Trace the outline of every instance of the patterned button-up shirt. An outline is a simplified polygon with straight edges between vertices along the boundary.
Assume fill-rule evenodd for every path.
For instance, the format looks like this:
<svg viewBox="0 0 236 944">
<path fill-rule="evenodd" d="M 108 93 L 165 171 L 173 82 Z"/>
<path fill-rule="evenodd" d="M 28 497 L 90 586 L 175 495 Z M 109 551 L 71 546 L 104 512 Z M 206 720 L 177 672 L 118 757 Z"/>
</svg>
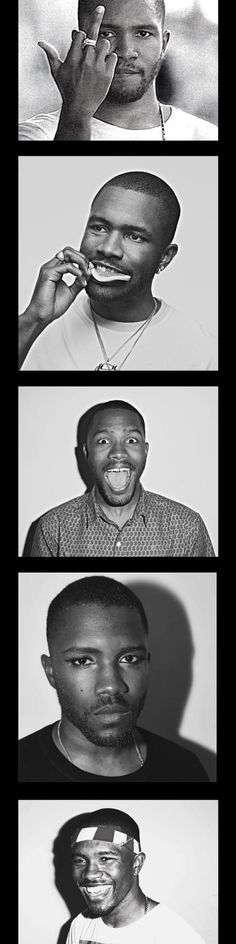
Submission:
<svg viewBox="0 0 236 944">
<path fill-rule="evenodd" d="M 94 487 L 92 491 L 53 508 L 40 519 L 35 533 L 30 556 L 35 557 L 177 557 L 205 557 L 216 556 L 206 527 L 200 515 L 184 505 L 154 493 L 141 489 L 141 494 L 132 517 L 121 528 L 107 517 L 96 500 Z"/>
</svg>

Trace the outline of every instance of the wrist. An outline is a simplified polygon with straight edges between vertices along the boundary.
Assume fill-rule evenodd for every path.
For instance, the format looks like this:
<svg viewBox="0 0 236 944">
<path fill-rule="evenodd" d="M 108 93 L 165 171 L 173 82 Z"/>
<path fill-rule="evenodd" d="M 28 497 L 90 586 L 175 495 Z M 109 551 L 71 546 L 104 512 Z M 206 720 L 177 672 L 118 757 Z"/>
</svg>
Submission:
<svg viewBox="0 0 236 944">
<path fill-rule="evenodd" d="M 62 140 L 90 140 L 91 132 L 91 121 L 92 117 L 91 110 L 86 109 L 79 107 L 76 103 L 68 108 L 64 105 L 62 107 L 55 139 Z"/>
</svg>

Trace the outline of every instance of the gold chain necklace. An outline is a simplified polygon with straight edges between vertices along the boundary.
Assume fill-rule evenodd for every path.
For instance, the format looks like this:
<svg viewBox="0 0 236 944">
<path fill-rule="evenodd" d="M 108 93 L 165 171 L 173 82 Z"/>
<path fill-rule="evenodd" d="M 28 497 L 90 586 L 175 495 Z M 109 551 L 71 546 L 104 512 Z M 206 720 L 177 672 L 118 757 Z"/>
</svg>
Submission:
<svg viewBox="0 0 236 944">
<path fill-rule="evenodd" d="M 69 761 L 75 766 L 73 761 L 69 753 L 63 743 L 60 735 L 61 719 L 60 719 L 57 725 L 57 729 L 56 730 L 58 741 L 63 752 L 66 756 Z M 144 764 L 144 759 L 143 759 L 135 738 L 134 734 L 132 735 L 134 744 L 139 761 L 139 765 L 141 768 Z"/>
<path fill-rule="evenodd" d="M 101 370 L 121 370 L 124 364 L 130 355 L 154 316 L 156 314 L 158 301 L 155 299 L 153 308 L 150 315 L 146 321 L 134 331 L 132 335 L 121 344 L 110 357 L 107 354 L 97 323 L 95 313 L 90 300 L 90 305 L 93 322 L 104 359 L 104 363 L 100 363 L 95 369 L 96 371 Z M 132 345 L 131 348 L 121 363 L 119 367 L 115 364 L 111 364 L 111 358 L 115 357 L 129 341 L 133 339 L 137 334 L 138 336 Z"/>
</svg>

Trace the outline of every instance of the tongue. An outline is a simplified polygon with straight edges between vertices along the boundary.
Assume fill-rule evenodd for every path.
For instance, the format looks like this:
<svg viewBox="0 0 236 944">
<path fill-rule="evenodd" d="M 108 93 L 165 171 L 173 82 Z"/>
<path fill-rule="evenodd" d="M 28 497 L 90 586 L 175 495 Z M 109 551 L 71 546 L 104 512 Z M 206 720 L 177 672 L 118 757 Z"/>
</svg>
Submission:
<svg viewBox="0 0 236 944">
<path fill-rule="evenodd" d="M 107 472 L 107 477 L 110 487 L 114 490 L 118 490 L 124 488 L 127 483 L 128 483 L 129 477 L 129 472 L 127 471 L 122 471 L 118 472 Z"/>
</svg>

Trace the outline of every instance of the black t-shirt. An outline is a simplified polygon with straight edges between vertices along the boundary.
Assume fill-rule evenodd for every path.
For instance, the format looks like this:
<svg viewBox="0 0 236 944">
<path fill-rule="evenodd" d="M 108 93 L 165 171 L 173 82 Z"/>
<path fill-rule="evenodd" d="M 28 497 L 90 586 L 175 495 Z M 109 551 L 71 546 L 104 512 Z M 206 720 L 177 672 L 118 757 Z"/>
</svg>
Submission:
<svg viewBox="0 0 236 944">
<path fill-rule="evenodd" d="M 156 782 L 208 782 L 208 777 L 198 758 L 191 752 L 165 739 L 143 729 L 139 729 L 147 743 L 147 756 L 144 765 L 136 771 L 126 775 L 115 777 L 102 776 L 81 770 L 64 757 L 54 743 L 52 736 L 54 724 L 51 724 L 19 741 L 19 782 L 127 782 L 131 781 Z"/>
</svg>

